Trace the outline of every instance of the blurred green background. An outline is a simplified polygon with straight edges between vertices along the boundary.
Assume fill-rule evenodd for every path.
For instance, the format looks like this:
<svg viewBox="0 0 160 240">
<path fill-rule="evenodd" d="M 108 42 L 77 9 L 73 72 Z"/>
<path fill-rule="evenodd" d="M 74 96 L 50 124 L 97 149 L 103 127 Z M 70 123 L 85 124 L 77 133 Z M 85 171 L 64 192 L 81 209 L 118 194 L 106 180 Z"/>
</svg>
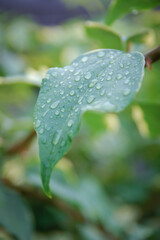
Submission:
<svg viewBox="0 0 160 240">
<path fill-rule="evenodd" d="M 54 169 L 51 184 L 53 199 L 49 199 L 43 194 L 39 171 L 39 160 L 37 138 L 33 129 L 33 112 L 42 79 L 46 71 L 50 67 L 63 66 L 67 65 L 80 54 L 97 48 L 110 48 L 128 51 L 138 51 L 145 53 L 160 44 L 160 14 L 157 1 L 129 1 L 129 5 L 123 0 L 116 1 L 98 0 L 94 1 L 88 0 L 84 1 L 62 0 L 59 9 L 64 6 L 60 20 L 51 19 L 49 23 L 43 22 L 41 18 L 37 19 L 23 12 L 12 12 L 10 8 L 6 8 L 4 1 L 0 2 L 0 140 L 0 239 L 43 240 L 160 240 L 160 234 L 160 93 L 160 61 L 153 64 L 151 71 L 146 69 L 142 87 L 129 107 L 119 114 L 106 114 L 91 112 L 86 113 L 83 117 L 80 130 L 73 142 L 70 150 L 59 162 Z M 44 5 L 50 4 L 48 0 L 44 3 Z M 36 5 L 37 12 L 40 5 Z"/>
</svg>

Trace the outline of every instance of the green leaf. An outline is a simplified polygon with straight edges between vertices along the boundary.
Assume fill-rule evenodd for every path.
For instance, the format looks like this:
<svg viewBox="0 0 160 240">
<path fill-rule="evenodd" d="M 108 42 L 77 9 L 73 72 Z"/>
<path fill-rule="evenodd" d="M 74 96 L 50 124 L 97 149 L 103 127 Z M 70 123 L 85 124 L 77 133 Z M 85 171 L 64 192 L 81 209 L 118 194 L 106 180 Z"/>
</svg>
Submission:
<svg viewBox="0 0 160 240">
<path fill-rule="evenodd" d="M 156 138 L 154 137 L 159 137 L 160 135 L 159 121 L 160 117 L 160 105 L 158 104 L 142 104 L 144 103 L 140 104 L 141 109 L 142 108 L 145 121 L 146 121 L 150 134 L 151 137 Z"/>
<path fill-rule="evenodd" d="M 140 90 L 136 96 L 135 99 L 135 103 L 155 104 L 160 104 L 160 83 L 159 79 L 160 75 L 160 71 L 159 62 L 155 62 L 152 66 L 152 70 L 150 71 L 149 72 L 148 67 L 145 72 L 144 82 L 143 80 L 142 86 Z"/>
<path fill-rule="evenodd" d="M 85 29 L 88 36 L 96 42 L 98 43 L 98 47 L 101 48 L 109 48 L 122 50 L 123 48 L 121 37 L 115 32 L 108 27 L 102 24 L 90 21 L 85 24 Z"/>
<path fill-rule="evenodd" d="M 1 181 L 0 184 L 0 225 L 4 227 L 6 229 L 17 238 L 21 240 L 29 240 L 31 239 L 32 231 L 32 220 L 30 212 L 26 205 L 24 203 L 20 196 L 14 191 L 2 185 Z"/>
<path fill-rule="evenodd" d="M 86 176 L 76 178 L 76 181 L 72 179 L 68 180 L 68 173 L 55 169 L 50 181 L 51 185 L 51 193 L 59 199 L 63 199 L 66 202 L 73 206 L 78 211 L 80 211 L 85 218 L 94 221 L 100 221 L 105 228 L 111 231 L 115 234 L 120 230 L 119 224 L 114 216 L 116 206 L 113 203 L 109 197 L 104 190 L 99 181 L 95 178 L 88 175 Z M 34 186 L 39 187 L 41 186 L 38 168 L 35 167 L 28 169 L 26 176 L 27 178 L 27 183 L 31 184 Z M 70 177 L 72 174 L 70 171 Z M 94 201 L 91 200 L 94 199 Z"/>
<path fill-rule="evenodd" d="M 33 114 L 34 105 L 36 101 L 38 92 L 36 92 L 37 88 L 27 83 L 23 82 L 14 82 L 10 83 L 0 84 L 0 111 L 11 118 L 15 118 L 27 116 L 32 116 Z M 9 94 L 10 97 L 8 97 L 8 92 Z"/>
<path fill-rule="evenodd" d="M 128 42 L 135 43 L 140 43 L 138 44 L 144 43 L 142 44 L 147 43 L 147 40 L 150 39 L 148 38 L 153 36 L 153 31 L 149 30 L 144 30 L 144 31 L 137 33 L 128 37 L 127 40 L 127 44 Z"/>
<path fill-rule="evenodd" d="M 159 0 L 127 0 L 129 1 L 123 0 L 112 0 L 107 13 L 106 23 L 109 25 L 110 25 L 116 20 L 124 15 L 133 11 L 134 10 L 139 11 L 144 10 L 151 9 L 157 6 L 159 6 Z"/>
<path fill-rule="evenodd" d="M 35 109 L 34 119 L 35 121 L 35 128 L 37 132 L 39 140 L 39 148 L 41 163 L 41 176 L 45 192 L 49 195 L 49 182 L 53 167 L 56 163 L 68 150 L 71 144 L 72 139 L 78 132 L 82 115 L 84 112 L 92 110 L 104 112 L 118 112 L 124 109 L 131 101 L 135 93 L 139 89 L 144 73 L 144 56 L 138 52 L 127 54 L 121 51 L 109 49 L 104 49 L 87 53 L 80 56 L 76 59 L 70 65 L 63 68 L 52 68 L 48 70 L 46 76 L 43 80 L 40 92 Z"/>
</svg>

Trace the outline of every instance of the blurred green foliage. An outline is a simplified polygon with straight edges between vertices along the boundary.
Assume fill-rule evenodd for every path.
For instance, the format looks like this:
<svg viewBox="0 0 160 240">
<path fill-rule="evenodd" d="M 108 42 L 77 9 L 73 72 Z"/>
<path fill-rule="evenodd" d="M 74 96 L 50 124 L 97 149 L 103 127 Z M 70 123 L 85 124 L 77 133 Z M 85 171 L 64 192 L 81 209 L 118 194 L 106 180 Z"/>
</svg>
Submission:
<svg viewBox="0 0 160 240">
<path fill-rule="evenodd" d="M 73 19 L 59 26 L 50 27 L 46 26 L 41 26 L 24 17 L 8 18 L 6 14 L 1 14 L 0 29 L 0 169 L 1 176 L 0 195 L 0 239 L 7 240 L 15 239 L 54 240 L 102 240 L 106 239 L 129 240 L 159 240 L 160 232 L 160 134 L 159 126 L 160 98 L 160 62 L 153 64 L 151 72 L 146 69 L 142 86 L 131 105 L 119 114 L 101 114 L 89 112 L 84 115 L 80 131 L 74 140 L 71 149 L 56 166 L 51 181 L 51 191 L 54 197 L 49 201 L 42 191 L 39 173 L 39 160 L 37 139 L 33 133 L 33 111 L 39 90 L 39 86 L 46 70 L 51 67 L 68 65 L 74 58 L 84 52 L 103 47 L 122 48 L 124 50 L 146 52 L 157 46 L 160 40 L 160 19 L 159 10 L 151 9 L 143 12 L 131 11 L 157 7 L 156 1 L 151 1 L 149 8 L 145 1 L 135 1 L 137 5 L 129 7 L 122 1 L 116 2 L 123 2 L 116 15 L 112 11 L 114 0 L 107 14 L 112 15 L 117 20 L 111 26 L 104 26 L 105 16 L 93 17 L 92 21 L 97 21 L 94 28 L 83 20 Z M 120 12 L 123 5 L 123 14 Z M 98 40 L 98 34 L 102 38 Z M 14 191 L 8 189 L 14 187 Z M 133 0 L 127 3 L 132 4 Z M 114 42 L 119 44 L 114 46 Z"/>
</svg>

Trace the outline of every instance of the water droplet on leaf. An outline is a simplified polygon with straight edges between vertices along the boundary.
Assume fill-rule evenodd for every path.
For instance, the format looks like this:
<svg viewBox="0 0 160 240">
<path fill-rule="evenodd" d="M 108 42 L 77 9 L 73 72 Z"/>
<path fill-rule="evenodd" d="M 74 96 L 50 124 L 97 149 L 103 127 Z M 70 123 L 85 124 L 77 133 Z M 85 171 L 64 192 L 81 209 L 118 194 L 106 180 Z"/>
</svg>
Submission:
<svg viewBox="0 0 160 240">
<path fill-rule="evenodd" d="M 59 105 L 60 101 L 59 100 L 55 102 L 50 106 L 52 109 L 58 108 L 56 107 Z"/>
<path fill-rule="evenodd" d="M 101 52 L 98 52 L 98 57 L 104 57 L 105 53 L 103 51 L 99 51 Z"/>
<path fill-rule="evenodd" d="M 81 60 L 83 63 L 87 61 L 88 59 L 88 57 L 86 56 L 81 59 Z"/>
<path fill-rule="evenodd" d="M 35 127 L 39 127 L 41 123 L 40 119 L 39 121 L 38 119 L 35 124 Z"/>
<path fill-rule="evenodd" d="M 85 79 L 87 79 L 87 80 L 91 78 L 91 73 L 89 72 L 88 71 L 85 75 Z"/>
<path fill-rule="evenodd" d="M 95 97 L 96 96 L 92 95 L 88 97 L 87 100 L 88 103 L 92 103 L 95 98 Z"/>
<path fill-rule="evenodd" d="M 119 81 L 122 77 L 122 75 L 120 74 L 119 75 L 118 73 L 117 78 Z"/>
<path fill-rule="evenodd" d="M 124 96 L 126 96 L 130 94 L 131 90 L 128 88 L 129 89 L 125 89 L 123 93 Z"/>
<path fill-rule="evenodd" d="M 73 124 L 74 123 L 72 119 L 71 118 L 68 122 L 68 127 L 71 127 Z"/>
</svg>

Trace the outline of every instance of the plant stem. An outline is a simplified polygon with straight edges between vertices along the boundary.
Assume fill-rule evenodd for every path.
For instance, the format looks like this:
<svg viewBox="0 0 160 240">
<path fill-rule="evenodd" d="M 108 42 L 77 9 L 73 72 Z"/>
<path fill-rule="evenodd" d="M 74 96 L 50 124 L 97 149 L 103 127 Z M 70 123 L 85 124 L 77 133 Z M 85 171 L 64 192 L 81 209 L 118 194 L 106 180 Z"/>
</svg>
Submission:
<svg viewBox="0 0 160 240">
<path fill-rule="evenodd" d="M 150 71 L 151 69 L 152 62 L 153 63 L 157 61 L 160 60 L 160 46 L 158 46 L 158 47 L 145 54 L 145 67 L 149 67 L 148 68 Z"/>
<path fill-rule="evenodd" d="M 36 134 L 37 133 L 33 130 L 32 130 L 29 135 L 20 142 L 19 142 L 12 146 L 8 149 L 7 148 L 7 153 L 8 155 L 12 155 L 23 152 L 25 150 L 26 150 L 32 140 Z"/>
</svg>

